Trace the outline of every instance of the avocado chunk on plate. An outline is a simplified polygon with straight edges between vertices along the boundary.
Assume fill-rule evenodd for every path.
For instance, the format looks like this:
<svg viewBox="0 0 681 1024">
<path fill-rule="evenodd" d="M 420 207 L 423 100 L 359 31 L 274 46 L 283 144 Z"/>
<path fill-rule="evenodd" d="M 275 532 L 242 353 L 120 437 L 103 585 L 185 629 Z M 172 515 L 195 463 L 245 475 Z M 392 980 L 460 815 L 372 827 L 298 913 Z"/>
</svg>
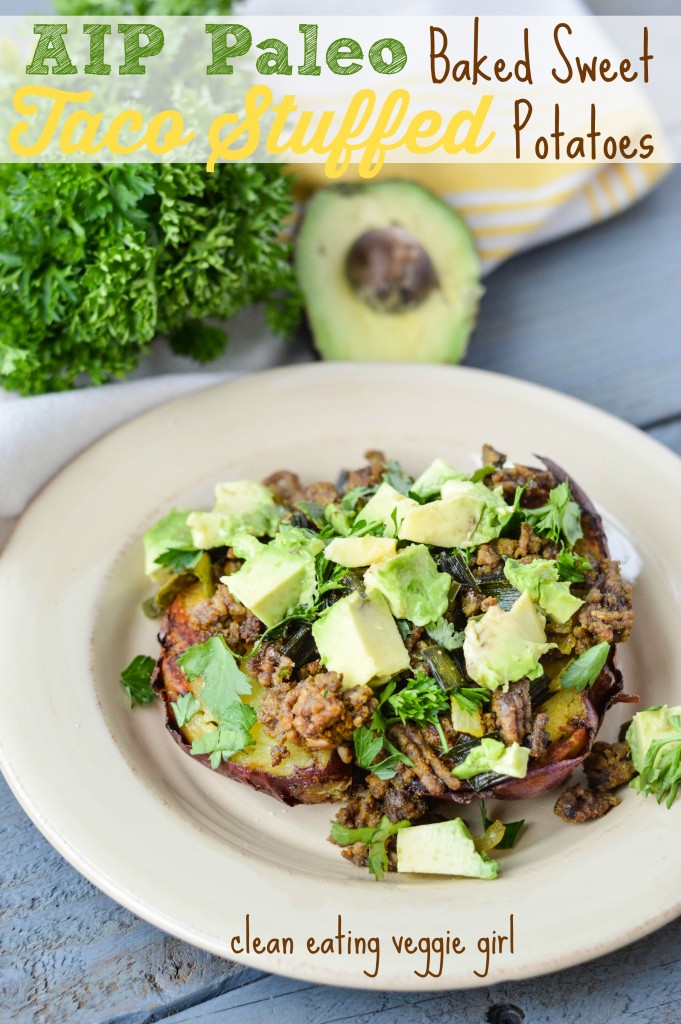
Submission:
<svg viewBox="0 0 681 1024">
<path fill-rule="evenodd" d="M 479 260 L 470 234 L 461 217 L 446 203 L 414 182 L 388 181 L 356 186 L 338 186 L 319 190 L 309 203 L 296 243 L 296 267 L 316 348 L 324 358 L 338 360 L 400 361 L 456 363 L 464 357 L 481 293 Z"/>
<path fill-rule="evenodd" d="M 397 871 L 401 873 L 436 874 L 488 879 L 493 879 L 497 877 L 498 862 L 488 857 L 485 853 L 476 851 L 473 837 L 463 821 L 458 818 L 441 822 L 402 829 L 397 835 Z"/>
</svg>

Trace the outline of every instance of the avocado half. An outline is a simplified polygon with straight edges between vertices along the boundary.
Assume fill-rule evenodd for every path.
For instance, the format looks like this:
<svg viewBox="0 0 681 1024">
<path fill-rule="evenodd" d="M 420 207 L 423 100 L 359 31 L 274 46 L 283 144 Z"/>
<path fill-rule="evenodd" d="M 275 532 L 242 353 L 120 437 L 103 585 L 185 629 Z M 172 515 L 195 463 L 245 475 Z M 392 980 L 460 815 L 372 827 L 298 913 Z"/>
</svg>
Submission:
<svg viewBox="0 0 681 1024">
<path fill-rule="evenodd" d="M 296 267 L 315 344 L 322 357 L 335 360 L 458 362 L 464 357 L 481 293 L 479 260 L 470 234 L 463 220 L 449 205 L 416 183 L 400 181 L 389 181 L 356 186 L 338 186 L 319 190 L 309 203 L 296 242 Z"/>
</svg>

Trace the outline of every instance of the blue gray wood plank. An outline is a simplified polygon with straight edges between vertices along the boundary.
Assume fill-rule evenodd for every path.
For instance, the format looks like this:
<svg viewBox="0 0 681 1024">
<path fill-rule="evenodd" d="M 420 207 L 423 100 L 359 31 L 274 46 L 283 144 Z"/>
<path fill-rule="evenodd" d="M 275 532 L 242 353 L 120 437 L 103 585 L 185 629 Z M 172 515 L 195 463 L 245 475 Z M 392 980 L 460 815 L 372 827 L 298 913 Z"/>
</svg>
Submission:
<svg viewBox="0 0 681 1024">
<path fill-rule="evenodd" d="M 672 1022 L 681 1017 L 680 922 L 609 958 L 543 979 L 464 994 L 426 995 L 359 994 L 306 986 L 244 970 L 171 939 L 122 910 L 77 875 L 38 834 L 2 783 L 0 796 L 0 946 L 4 955 L 0 972 L 0 1019 L 8 1024 L 146 1024 L 169 1016 L 175 1022 L 216 1020 L 308 1024 L 350 1019 L 356 1024 L 393 1022 L 399 1013 L 415 1024 L 482 1021 L 492 1002 L 513 1002 L 526 1010 L 528 1024 L 590 1021 Z M 540 381 L 588 399 L 639 424 L 659 424 L 650 432 L 681 453 L 681 292 L 678 281 L 681 229 L 681 174 L 677 171 L 647 200 L 617 220 L 515 260 L 492 275 L 469 362 Z"/>
<path fill-rule="evenodd" d="M 165 1019 L 168 1024 L 284 1024 L 334 1024 L 340 1020 L 358 1024 L 392 1024 L 399 1019 L 426 1024 L 476 1024 L 484 1021 L 492 1007 L 518 1007 L 528 1024 L 596 1024 L 677 1024 L 681 1002 L 681 919 L 658 932 L 654 944 L 649 939 L 583 967 L 563 971 L 548 978 L 498 985 L 490 988 L 435 994 L 421 991 L 412 993 L 366 992 L 320 987 L 271 976 Z M 499 1024 L 519 1024 L 523 1017 L 509 1015 Z"/>
</svg>

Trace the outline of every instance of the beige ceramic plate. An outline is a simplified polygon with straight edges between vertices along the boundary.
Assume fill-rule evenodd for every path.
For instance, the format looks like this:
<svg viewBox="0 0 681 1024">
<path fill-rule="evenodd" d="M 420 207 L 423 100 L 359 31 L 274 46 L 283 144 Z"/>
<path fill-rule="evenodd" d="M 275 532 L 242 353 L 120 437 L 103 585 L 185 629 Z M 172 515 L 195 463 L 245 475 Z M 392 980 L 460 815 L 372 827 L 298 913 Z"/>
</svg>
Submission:
<svg viewBox="0 0 681 1024">
<path fill-rule="evenodd" d="M 335 475 L 339 467 L 358 465 L 366 448 L 378 446 L 416 472 L 437 454 L 466 470 L 477 465 L 480 444 L 487 440 L 519 460 L 546 453 L 567 468 L 602 507 L 631 573 L 637 573 L 635 638 L 621 653 L 627 689 L 640 692 L 644 703 L 681 703 L 681 550 L 678 543 L 681 462 L 634 429 L 586 405 L 526 383 L 469 369 L 334 364 L 287 369 L 238 380 L 157 409 L 104 438 L 61 473 L 28 509 L 0 562 L 0 647 L 3 664 L 1 764 L 11 786 L 33 820 L 60 852 L 92 882 L 135 913 L 190 943 L 254 966 L 318 982 L 395 989 L 467 987 L 538 974 L 593 958 L 645 934 L 680 913 L 681 883 L 677 853 L 681 832 L 681 801 L 669 812 L 627 790 L 622 806 L 602 820 L 585 826 L 567 826 L 552 815 L 553 797 L 503 807 L 503 814 L 530 822 L 518 848 L 505 856 L 496 882 L 392 876 L 382 884 L 344 861 L 325 840 L 331 807 L 287 807 L 209 771 L 182 753 L 164 731 L 160 705 L 130 710 L 118 683 L 119 670 L 137 653 L 155 653 L 155 627 L 138 609 L 148 591 L 142 569 L 140 532 L 169 507 L 210 503 L 213 482 L 294 467 L 309 481 Z M 446 955 L 441 976 L 423 978 L 425 953 L 398 953 L 391 936 L 443 937 L 460 937 L 466 952 Z M 294 953 L 242 954 L 247 913 L 253 938 L 292 937 Z M 513 913 L 514 947 L 492 957 L 487 977 L 477 940 L 508 932 Z M 345 952 L 309 953 L 305 940 L 335 936 L 341 914 Z M 347 953 L 347 935 L 381 940 L 378 977 L 374 952 Z M 616 713 L 604 732 L 611 736 L 619 725 Z"/>
</svg>

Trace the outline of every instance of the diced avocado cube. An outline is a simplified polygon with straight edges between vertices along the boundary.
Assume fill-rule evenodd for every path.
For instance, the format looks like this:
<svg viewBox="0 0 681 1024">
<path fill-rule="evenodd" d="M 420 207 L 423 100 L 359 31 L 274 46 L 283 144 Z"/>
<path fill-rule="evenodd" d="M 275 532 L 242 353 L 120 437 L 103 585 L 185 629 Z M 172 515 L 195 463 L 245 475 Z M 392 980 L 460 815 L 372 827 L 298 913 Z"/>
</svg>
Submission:
<svg viewBox="0 0 681 1024">
<path fill-rule="evenodd" d="M 511 584 L 520 592 L 528 592 L 531 598 L 552 621 L 559 624 L 566 623 L 584 602 L 571 594 L 569 583 L 559 581 L 558 561 L 538 558 L 528 563 L 523 563 L 507 557 L 504 564 L 504 574 Z"/>
<path fill-rule="evenodd" d="M 472 748 L 464 760 L 452 770 L 452 774 L 459 779 L 468 779 L 488 771 L 517 778 L 524 778 L 527 773 L 530 749 L 515 742 L 508 746 L 496 739 L 486 737 L 481 740 L 480 744 Z"/>
<path fill-rule="evenodd" d="M 477 853 L 470 831 L 460 818 L 401 829 L 397 834 L 397 872 L 402 873 L 433 874 L 458 876 L 485 879 L 492 879 L 497 877 L 498 862 L 490 858 L 483 852 Z"/>
<path fill-rule="evenodd" d="M 658 740 L 678 740 L 679 736 L 678 732 L 669 721 L 670 717 L 681 715 L 681 706 L 669 707 L 665 705 L 660 707 L 653 707 L 639 711 L 634 716 L 626 734 L 626 741 L 630 746 L 632 754 L 632 760 L 637 772 L 643 771 L 646 755 L 652 743 Z"/>
<path fill-rule="evenodd" d="M 509 683 L 524 678 L 534 679 L 543 673 L 539 659 L 555 645 L 547 642 L 544 628 L 545 622 L 532 601 L 529 593 L 525 592 L 507 612 L 498 605 L 491 606 L 479 619 L 469 619 L 465 627 L 463 649 L 467 672 L 475 682 L 490 689 L 508 688 Z"/>
<path fill-rule="evenodd" d="M 283 513 L 282 509 L 274 500 L 272 494 L 266 486 L 250 480 L 241 480 L 217 484 L 215 488 L 215 502 L 213 510 L 208 512 L 194 512 L 187 518 L 194 544 L 197 548 L 208 549 L 231 544 L 234 536 L 238 533 L 248 532 L 254 536 L 273 536 Z"/>
<path fill-rule="evenodd" d="M 455 732 L 465 733 L 477 738 L 484 736 L 484 727 L 482 721 L 482 715 L 480 710 L 476 710 L 472 712 L 462 709 L 454 697 L 452 697 L 451 704 L 451 716 L 452 726 Z"/>
<path fill-rule="evenodd" d="M 389 483 L 383 482 L 376 492 L 358 514 L 356 522 L 383 522 L 386 527 L 386 536 L 395 536 L 395 518 L 400 523 L 407 512 L 412 509 L 419 507 L 417 502 L 393 488 Z"/>
<path fill-rule="evenodd" d="M 299 606 L 308 604 L 315 594 L 316 579 L 314 558 L 308 553 L 285 550 L 273 542 L 245 563 L 237 573 L 223 577 L 222 581 L 237 600 L 268 627 L 274 625 Z"/>
<path fill-rule="evenodd" d="M 441 493 L 443 500 L 452 500 L 465 497 L 474 498 L 478 501 L 480 509 L 480 517 L 474 532 L 469 539 L 468 544 L 474 546 L 485 543 L 498 537 L 501 531 L 513 514 L 513 508 L 504 500 L 501 488 L 490 489 L 482 482 L 476 482 L 461 480 L 449 480 L 443 484 Z"/>
<path fill-rule="evenodd" d="M 413 504 L 402 508 L 401 522 L 398 533 L 400 539 L 446 547 L 468 547 L 484 543 L 497 537 L 512 514 L 512 507 L 505 502 L 501 494 L 489 489 L 481 482 L 474 483 L 462 478 L 460 473 L 441 483 L 441 498 L 423 505 Z"/>
<path fill-rule="evenodd" d="M 269 533 L 272 526 L 276 525 L 283 513 L 282 507 L 275 502 L 271 491 L 263 484 L 249 480 L 240 480 L 216 484 L 214 511 L 238 517 L 243 520 L 257 521 L 263 525 L 263 533 Z"/>
<path fill-rule="evenodd" d="M 247 531 L 237 518 L 214 511 L 197 511 L 191 513 L 188 518 L 188 524 L 194 546 L 199 549 L 208 550 L 218 547 L 231 545 L 233 536 Z"/>
<path fill-rule="evenodd" d="M 368 535 L 361 537 L 348 537 L 334 538 L 327 546 L 325 550 L 325 556 L 327 560 L 351 568 L 367 566 L 390 557 L 396 553 L 397 547 L 397 542 L 394 538 L 378 537 Z"/>
<path fill-rule="evenodd" d="M 343 675 L 343 690 L 364 684 L 377 685 L 394 675 L 410 668 L 410 659 L 386 600 L 380 592 L 372 591 L 364 599 L 357 591 L 331 605 L 312 626 L 312 632 L 324 667 Z"/>
<path fill-rule="evenodd" d="M 465 480 L 465 474 L 460 473 L 440 458 L 436 458 L 431 464 L 415 481 L 411 490 L 424 499 L 440 493 L 443 484 L 450 480 Z"/>
<path fill-rule="evenodd" d="M 480 519 L 480 505 L 474 496 L 462 496 L 444 500 L 436 500 L 424 505 L 416 505 L 405 512 L 398 530 L 398 538 L 442 547 L 467 547 Z"/>
<path fill-rule="evenodd" d="M 538 605 L 551 621 L 558 624 L 563 624 L 568 621 L 577 610 L 583 605 L 584 601 L 571 594 L 568 582 L 551 582 L 540 584 Z"/>
<path fill-rule="evenodd" d="M 442 482 L 440 499 L 425 504 L 407 508 L 404 512 L 398 534 L 398 538 L 445 547 L 469 547 L 484 543 L 497 537 L 512 514 L 512 507 L 506 503 L 500 493 L 489 489 L 482 482 L 473 483 L 458 476 Z"/>
<path fill-rule="evenodd" d="M 418 626 L 423 626 L 441 617 L 447 611 L 451 578 L 447 573 L 441 573 L 425 545 L 410 545 L 384 561 L 373 564 L 365 574 L 364 579 L 367 590 L 379 590 L 388 601 L 392 613 L 396 618 L 408 619 Z"/>
</svg>

